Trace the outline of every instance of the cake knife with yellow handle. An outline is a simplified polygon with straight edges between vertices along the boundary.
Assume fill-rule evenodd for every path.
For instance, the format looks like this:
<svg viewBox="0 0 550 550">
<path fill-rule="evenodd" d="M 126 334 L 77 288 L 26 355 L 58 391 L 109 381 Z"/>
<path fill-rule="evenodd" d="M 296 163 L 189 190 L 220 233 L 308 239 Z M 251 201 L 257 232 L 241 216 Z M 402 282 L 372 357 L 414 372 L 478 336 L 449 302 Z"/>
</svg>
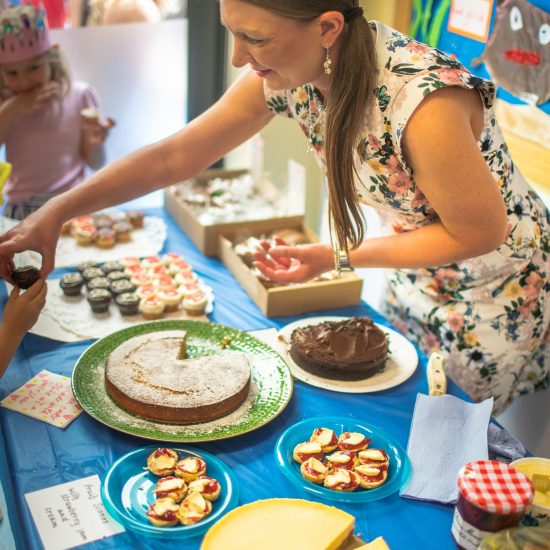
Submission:
<svg viewBox="0 0 550 550">
<path fill-rule="evenodd" d="M 2 191 L 3 187 L 9 176 L 11 172 L 12 167 L 11 163 L 7 162 L 0 162 L 0 205 L 4 204 L 3 203 Z"/>
<path fill-rule="evenodd" d="M 445 366 L 445 358 L 437 352 L 433 352 L 430 356 L 427 365 L 426 372 L 427 370 L 428 392 L 430 396 L 440 396 L 445 394 L 447 390 L 447 381 L 444 368 Z"/>
</svg>

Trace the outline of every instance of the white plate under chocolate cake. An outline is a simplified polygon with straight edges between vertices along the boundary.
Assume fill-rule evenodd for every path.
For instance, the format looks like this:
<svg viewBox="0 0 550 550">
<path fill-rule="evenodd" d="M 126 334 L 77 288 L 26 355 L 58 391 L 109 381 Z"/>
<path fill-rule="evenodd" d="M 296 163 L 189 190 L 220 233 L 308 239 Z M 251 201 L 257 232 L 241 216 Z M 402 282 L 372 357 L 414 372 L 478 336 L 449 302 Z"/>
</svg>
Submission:
<svg viewBox="0 0 550 550">
<path fill-rule="evenodd" d="M 295 363 L 305 370 L 315 375 L 331 379 L 346 380 L 359 380 L 367 378 L 382 370 L 386 364 L 388 349 L 387 335 L 370 319 L 365 317 L 355 318 L 335 321 L 327 321 L 298 328 L 292 332 L 289 352 Z"/>
<path fill-rule="evenodd" d="M 249 393 L 251 370 L 248 358 L 241 352 L 225 350 L 217 354 L 187 359 L 179 359 L 185 334 L 179 330 L 154 332 L 133 337 L 114 350 L 107 359 L 105 371 L 105 383 L 108 394 L 122 408 L 134 414 L 164 423 L 185 424 L 204 422 L 224 416 L 236 409 L 245 401 Z"/>
</svg>

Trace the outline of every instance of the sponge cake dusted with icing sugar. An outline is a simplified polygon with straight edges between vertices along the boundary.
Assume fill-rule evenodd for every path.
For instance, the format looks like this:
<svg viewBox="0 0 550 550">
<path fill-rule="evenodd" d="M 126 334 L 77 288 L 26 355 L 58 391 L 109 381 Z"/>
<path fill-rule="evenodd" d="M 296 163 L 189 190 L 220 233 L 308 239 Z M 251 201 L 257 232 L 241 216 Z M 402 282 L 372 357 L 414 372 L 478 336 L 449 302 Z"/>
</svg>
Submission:
<svg viewBox="0 0 550 550">
<path fill-rule="evenodd" d="M 246 400 L 249 391 L 251 371 L 248 359 L 243 353 L 227 350 L 211 355 L 187 359 L 178 359 L 184 333 L 174 330 L 149 333 L 131 338 L 113 351 L 107 359 L 105 371 L 105 383 L 108 394 L 122 408 L 141 417 L 166 423 L 186 424 L 210 421 L 228 414 L 239 407 Z"/>
</svg>

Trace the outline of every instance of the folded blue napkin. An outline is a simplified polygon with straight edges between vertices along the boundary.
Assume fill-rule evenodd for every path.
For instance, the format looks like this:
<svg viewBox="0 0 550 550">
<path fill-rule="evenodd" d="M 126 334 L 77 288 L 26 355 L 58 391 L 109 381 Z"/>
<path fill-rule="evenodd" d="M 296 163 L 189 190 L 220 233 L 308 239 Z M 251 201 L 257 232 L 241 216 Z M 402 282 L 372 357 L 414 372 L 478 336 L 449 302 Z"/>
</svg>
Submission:
<svg viewBox="0 0 550 550">
<path fill-rule="evenodd" d="M 445 503 L 455 503 L 458 497 L 457 476 L 459 469 L 470 461 L 488 459 L 488 445 L 487 434 L 493 403 L 493 397 L 479 403 L 469 403 L 451 395 L 433 396 L 418 394 L 413 415 L 407 450 L 412 466 L 411 476 L 408 483 L 400 492 L 401 496 L 407 498 Z"/>
</svg>

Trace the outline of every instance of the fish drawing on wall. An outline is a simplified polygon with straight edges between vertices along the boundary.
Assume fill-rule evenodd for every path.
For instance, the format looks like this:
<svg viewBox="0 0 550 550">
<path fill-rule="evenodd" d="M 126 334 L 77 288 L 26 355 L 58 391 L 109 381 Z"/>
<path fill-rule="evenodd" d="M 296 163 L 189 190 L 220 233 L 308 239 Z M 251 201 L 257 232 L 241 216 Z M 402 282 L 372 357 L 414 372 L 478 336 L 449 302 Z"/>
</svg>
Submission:
<svg viewBox="0 0 550 550">
<path fill-rule="evenodd" d="M 541 105 L 550 99 L 550 14 L 531 4 L 526 0 L 497 0 L 497 13 L 493 32 L 482 55 L 471 63 L 475 67 L 483 62 L 495 83 L 525 102 L 531 104 Z"/>
</svg>

